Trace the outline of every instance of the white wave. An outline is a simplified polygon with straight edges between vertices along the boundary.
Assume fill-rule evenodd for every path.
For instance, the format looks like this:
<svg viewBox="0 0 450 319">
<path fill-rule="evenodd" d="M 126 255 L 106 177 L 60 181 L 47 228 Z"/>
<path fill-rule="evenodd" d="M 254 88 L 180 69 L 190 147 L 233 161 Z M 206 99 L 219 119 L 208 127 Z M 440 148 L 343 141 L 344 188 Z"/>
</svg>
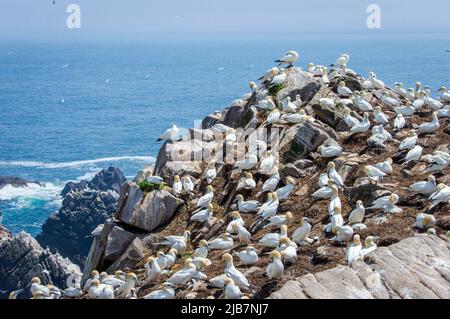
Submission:
<svg viewBox="0 0 450 319">
<path fill-rule="evenodd" d="M 123 156 L 119 157 L 109 157 L 90 160 L 84 160 L 68 162 L 54 163 L 49 163 L 34 161 L 0 161 L 0 166 L 7 167 L 29 167 L 53 169 L 62 168 L 74 168 L 91 165 L 96 163 L 107 162 L 130 161 L 147 162 L 152 163 L 156 161 L 155 157 L 149 156 Z"/>
<path fill-rule="evenodd" d="M 73 182 L 85 181 L 89 181 L 92 180 L 95 176 L 96 175 L 102 170 L 98 168 L 95 168 L 95 170 L 91 170 L 87 172 L 83 175 L 76 178 L 77 179 Z"/>
<path fill-rule="evenodd" d="M 22 198 L 41 199 L 47 201 L 54 201 L 60 197 L 60 193 L 62 189 L 62 185 L 58 185 L 50 183 L 37 184 L 35 183 L 29 183 L 23 187 L 15 187 L 11 185 L 7 185 L 0 189 L 0 200 L 9 201 Z M 17 204 L 25 206 L 29 203 L 22 201 L 18 201 Z"/>
</svg>

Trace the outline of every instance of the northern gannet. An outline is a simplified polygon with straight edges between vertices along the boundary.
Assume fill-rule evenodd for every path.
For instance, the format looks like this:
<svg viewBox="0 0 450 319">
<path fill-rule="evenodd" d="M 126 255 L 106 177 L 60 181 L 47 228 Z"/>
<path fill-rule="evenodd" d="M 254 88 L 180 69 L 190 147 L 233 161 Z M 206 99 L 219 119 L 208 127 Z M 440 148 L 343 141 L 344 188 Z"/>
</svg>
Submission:
<svg viewBox="0 0 450 319">
<path fill-rule="evenodd" d="M 360 240 L 360 236 L 356 233 L 353 237 L 353 241 L 348 247 L 346 250 L 346 258 L 348 263 L 350 264 L 361 256 L 362 245 Z"/>
<path fill-rule="evenodd" d="M 271 151 L 267 151 L 267 152 L 266 156 L 262 160 L 260 166 L 260 173 L 265 174 L 270 174 L 272 171 L 276 163 L 276 158 L 272 153 Z"/>
<path fill-rule="evenodd" d="M 275 248 L 279 246 L 279 239 L 284 236 L 287 236 L 287 226 L 285 225 L 281 225 L 280 229 L 280 233 L 269 233 L 264 235 L 258 242 L 258 244 L 262 246 Z"/>
<path fill-rule="evenodd" d="M 419 160 L 422 154 L 423 150 L 422 146 L 416 145 L 406 154 L 405 159 L 405 165 L 411 162 L 415 162 Z"/>
<path fill-rule="evenodd" d="M 338 94 L 342 96 L 347 97 L 351 96 L 354 93 L 345 85 L 347 84 L 343 81 L 342 81 L 340 82 L 339 82 L 337 90 Z"/>
<path fill-rule="evenodd" d="M 244 199 L 243 195 L 240 194 L 236 196 L 236 198 L 238 211 L 244 213 L 255 212 L 259 211 L 261 205 L 258 201 L 254 200 L 244 201 Z"/>
<path fill-rule="evenodd" d="M 413 102 L 415 99 L 415 92 L 413 88 L 409 88 L 406 92 L 406 98 L 411 102 Z"/>
<path fill-rule="evenodd" d="M 205 208 L 209 206 L 207 205 L 210 205 L 213 199 L 214 195 L 214 190 L 212 186 L 208 184 L 205 195 L 198 199 L 196 207 L 199 208 Z"/>
<path fill-rule="evenodd" d="M 93 281 L 93 280 L 97 279 L 97 281 L 100 277 L 99 272 L 97 270 L 93 270 L 91 273 L 91 277 L 87 280 L 83 288 L 83 290 L 86 294 L 88 292 Z"/>
<path fill-rule="evenodd" d="M 380 98 L 381 102 L 385 105 L 391 108 L 398 107 L 400 106 L 400 102 L 394 98 L 391 97 L 387 94 L 389 93 L 383 93 Z"/>
<path fill-rule="evenodd" d="M 294 189 L 295 187 L 296 182 L 295 179 L 289 176 L 289 177 L 286 178 L 286 185 L 276 190 L 276 193 L 279 201 L 282 201 L 287 199 L 290 195 Z"/>
<path fill-rule="evenodd" d="M 209 204 L 207 208 L 199 211 L 191 216 L 190 219 L 192 221 L 203 223 L 209 219 L 212 218 L 214 211 L 214 206 L 211 204 Z"/>
<path fill-rule="evenodd" d="M 368 103 L 361 94 L 357 92 L 356 94 L 355 92 L 355 104 L 358 109 L 362 112 L 372 112 L 373 110 L 372 104 L 371 106 L 369 102 Z"/>
<path fill-rule="evenodd" d="M 190 177 L 188 176 L 183 176 L 181 180 L 181 181 L 183 188 L 184 191 L 189 194 L 194 190 L 194 185 Z"/>
<path fill-rule="evenodd" d="M 180 132 L 180 130 L 174 123 L 172 127 L 172 128 L 167 129 L 159 138 L 157 141 L 173 141 L 176 139 Z"/>
<path fill-rule="evenodd" d="M 335 101 L 331 98 L 322 98 L 319 100 L 319 104 L 323 107 L 326 107 L 333 108 L 335 104 Z"/>
<path fill-rule="evenodd" d="M 228 277 L 232 279 L 233 279 L 237 286 L 247 289 L 251 288 L 250 287 L 248 280 L 240 271 L 235 268 L 233 262 L 233 258 L 231 254 L 225 253 L 222 258 L 225 263 L 224 270 L 224 274 Z"/>
<path fill-rule="evenodd" d="M 397 195 L 393 193 L 394 194 L 388 195 L 390 196 L 385 196 L 377 198 L 372 204 L 373 205 L 367 208 L 367 209 L 371 210 L 372 209 L 381 209 L 389 203 L 389 198 L 394 195 L 398 197 Z"/>
<path fill-rule="evenodd" d="M 403 210 L 399 207 L 395 205 L 398 203 L 399 199 L 398 195 L 394 194 L 393 194 L 388 198 L 388 202 L 387 204 L 383 206 L 383 209 L 384 213 L 401 213 Z"/>
<path fill-rule="evenodd" d="M 349 226 L 337 226 L 336 229 L 336 236 L 331 239 L 333 241 L 337 241 L 341 243 L 349 241 L 352 239 L 354 232 L 353 228 Z"/>
<path fill-rule="evenodd" d="M 199 243 L 199 247 L 195 250 L 194 255 L 194 257 L 207 258 L 208 252 L 208 243 L 205 239 L 201 239 Z"/>
<path fill-rule="evenodd" d="M 384 161 L 376 164 L 374 166 L 381 171 L 386 174 L 392 174 L 393 172 L 392 163 L 393 165 L 393 160 L 390 158 L 389 158 Z"/>
<path fill-rule="evenodd" d="M 283 84 L 286 81 L 287 75 L 286 71 L 284 69 L 280 69 L 279 73 L 272 79 L 271 84 L 275 85 L 279 84 Z"/>
<path fill-rule="evenodd" d="M 12 291 L 10 294 L 9 292 L 8 299 L 17 299 L 18 295 L 22 293 L 25 290 L 23 289 L 18 289 L 20 290 Z"/>
<path fill-rule="evenodd" d="M 138 282 L 138 278 L 137 278 L 136 274 L 131 272 L 132 273 L 127 273 L 126 276 L 125 283 L 115 291 L 116 298 L 119 299 L 128 299 L 132 291 L 136 286 Z"/>
<path fill-rule="evenodd" d="M 375 242 L 375 241 L 379 237 L 367 236 L 365 240 L 365 246 L 361 251 L 361 256 L 362 258 L 366 255 L 376 250 L 377 246 Z"/>
<path fill-rule="evenodd" d="M 358 119 L 357 119 L 351 115 L 351 111 L 349 108 L 345 108 L 344 113 L 344 121 L 349 128 L 353 127 L 355 125 L 360 123 Z"/>
<path fill-rule="evenodd" d="M 429 195 L 435 192 L 436 190 L 436 179 L 434 175 L 429 175 L 427 179 L 427 181 L 423 181 L 415 183 L 409 186 L 409 189 L 414 192 L 416 192 L 422 194 Z"/>
<path fill-rule="evenodd" d="M 277 67 L 273 67 L 273 68 L 268 69 L 260 79 L 259 77 L 259 80 L 263 81 L 261 82 L 270 81 L 279 73 L 279 69 Z"/>
<path fill-rule="evenodd" d="M 158 281 L 161 275 L 161 269 L 157 261 L 154 257 L 150 257 L 147 259 L 147 263 L 143 266 L 147 269 L 147 279 L 148 283 L 153 283 Z"/>
<path fill-rule="evenodd" d="M 308 237 L 311 231 L 312 226 L 310 225 L 309 220 L 307 217 L 302 217 L 300 227 L 295 230 L 292 236 L 292 238 L 297 244 L 301 245 L 305 245 L 312 242 L 313 240 Z"/>
<path fill-rule="evenodd" d="M 408 105 L 404 106 L 400 106 L 394 107 L 394 111 L 399 115 L 408 116 L 413 116 L 416 111 L 416 109 L 411 105 Z"/>
<path fill-rule="evenodd" d="M 266 269 L 266 273 L 270 280 L 271 279 L 278 279 L 282 277 L 284 272 L 284 266 L 281 259 L 281 254 L 277 251 L 273 251 L 270 253 L 270 257 L 273 261 L 268 265 Z"/>
<path fill-rule="evenodd" d="M 226 232 L 230 234 L 234 234 L 233 228 L 233 224 L 238 224 L 242 226 L 246 225 L 240 214 L 238 211 L 232 211 L 230 214 L 232 218 L 232 222 L 231 220 L 227 226 L 226 231 Z"/>
<path fill-rule="evenodd" d="M 440 109 L 444 106 L 443 103 L 437 100 L 432 98 L 427 94 L 425 100 L 426 104 L 430 107 L 429 108 L 435 111 L 439 110 Z"/>
<path fill-rule="evenodd" d="M 362 230 L 366 228 L 366 226 L 362 223 L 364 219 L 365 215 L 365 208 L 362 201 L 358 200 L 356 203 L 356 208 L 351 212 L 349 216 L 348 223 L 353 228 L 358 230 Z"/>
<path fill-rule="evenodd" d="M 88 295 L 90 299 L 115 299 L 114 292 L 113 288 L 111 286 L 99 283 L 101 282 L 97 279 L 93 279 L 88 292 Z"/>
<path fill-rule="evenodd" d="M 247 265 L 251 265 L 256 264 L 259 260 L 258 254 L 256 250 L 253 246 L 247 246 L 244 250 L 240 251 L 238 255 L 240 260 L 242 264 Z"/>
<path fill-rule="evenodd" d="M 271 192 L 266 203 L 263 204 L 260 208 L 257 214 L 259 216 L 264 219 L 266 219 L 270 217 L 275 215 L 278 209 L 279 205 L 279 201 L 276 192 Z"/>
<path fill-rule="evenodd" d="M 441 86 L 439 90 L 441 102 L 442 101 L 446 103 L 449 103 L 450 101 L 450 93 L 445 86 Z"/>
<path fill-rule="evenodd" d="M 289 50 L 283 57 L 278 60 L 274 61 L 277 63 L 283 64 L 287 64 L 290 66 L 291 66 L 298 60 L 300 56 L 296 51 L 293 50 Z"/>
<path fill-rule="evenodd" d="M 321 187 L 328 186 L 329 176 L 328 178 L 328 173 L 324 172 L 326 173 L 321 173 L 319 177 L 318 183 L 319 187 Z"/>
<path fill-rule="evenodd" d="M 210 168 L 207 170 L 206 175 L 206 179 L 208 184 L 211 184 L 216 177 L 217 175 L 216 167 L 214 162 L 210 164 Z"/>
<path fill-rule="evenodd" d="M 327 170 L 329 179 L 331 180 L 338 186 L 344 187 L 344 183 L 342 178 L 338 172 L 336 171 L 336 167 L 334 162 L 329 162 L 327 165 Z"/>
<path fill-rule="evenodd" d="M 249 154 L 248 158 L 242 161 L 236 162 L 236 167 L 240 169 L 241 170 L 250 170 L 254 168 L 258 163 L 258 158 L 256 154 Z"/>
<path fill-rule="evenodd" d="M 437 114 L 437 112 L 433 112 L 432 115 L 432 121 L 430 122 L 422 123 L 417 130 L 417 133 L 420 134 L 426 134 L 433 133 L 437 132 L 440 126 Z"/>
<path fill-rule="evenodd" d="M 230 249 L 233 247 L 234 243 L 233 239 L 228 233 L 224 233 L 223 235 L 212 240 L 208 242 L 208 248 L 211 250 L 225 250 Z"/>
<path fill-rule="evenodd" d="M 344 225 L 344 220 L 341 213 L 341 207 L 336 207 L 331 213 L 330 223 L 329 223 L 325 226 L 323 230 L 328 233 L 331 233 L 336 234 L 338 227 Z"/>
<path fill-rule="evenodd" d="M 394 85 L 394 87 L 393 91 L 399 95 L 399 96 L 407 98 L 407 93 L 405 89 L 403 88 L 403 84 L 398 82 L 397 81 Z"/>
<path fill-rule="evenodd" d="M 278 215 L 272 216 L 268 218 L 269 223 L 262 228 L 266 228 L 274 226 L 280 226 L 285 224 L 287 225 L 291 223 L 293 219 L 293 217 L 292 213 L 288 211 L 285 215 Z"/>
<path fill-rule="evenodd" d="M 420 111 L 425 105 L 426 101 L 426 97 L 424 93 L 422 92 L 420 92 L 417 98 L 413 100 L 413 107 L 414 107 L 416 111 Z"/>
<path fill-rule="evenodd" d="M 298 94 L 297 93 L 295 101 L 292 103 L 294 104 L 296 108 L 300 108 L 302 106 L 303 102 L 301 99 L 301 96 Z"/>
<path fill-rule="evenodd" d="M 47 287 L 43 285 L 41 285 L 41 280 L 37 277 L 33 277 L 35 278 L 31 279 L 31 288 L 30 286 L 31 295 L 33 296 L 38 292 L 42 293 L 42 295 L 46 297 L 50 297 L 50 289 Z"/>
<path fill-rule="evenodd" d="M 332 193 L 328 207 L 328 211 L 330 215 L 336 208 L 341 208 L 341 201 L 339 196 L 339 192 L 338 188 L 334 185 L 331 186 Z"/>
<path fill-rule="evenodd" d="M 169 283 L 175 285 L 182 285 L 188 283 L 193 277 L 197 271 L 196 266 L 192 263 L 192 259 L 191 258 L 187 258 L 184 263 L 184 267 L 178 271 L 173 274 L 167 281 Z"/>
<path fill-rule="evenodd" d="M 276 109 L 276 106 L 272 98 L 270 97 L 266 97 L 268 98 L 259 101 L 258 103 L 258 107 L 259 109 L 271 111 Z"/>
<path fill-rule="evenodd" d="M 432 206 L 431 204 L 430 209 L 442 202 L 446 203 L 446 202 L 450 201 L 450 187 L 449 187 L 442 183 L 441 183 L 437 185 L 437 188 L 435 192 L 431 195 L 429 199 L 432 201 Z"/>
<path fill-rule="evenodd" d="M 420 213 L 416 216 L 416 220 L 414 224 L 414 227 L 418 228 L 421 230 L 427 230 L 427 229 L 432 227 L 436 224 L 436 220 L 434 216 L 430 214 Z"/>
<path fill-rule="evenodd" d="M 270 178 L 265 181 L 263 185 L 260 193 L 264 193 L 266 192 L 275 190 L 280 181 L 280 177 L 278 169 L 278 166 L 275 165 L 272 170 L 273 170 L 273 173 Z"/>
<path fill-rule="evenodd" d="M 418 137 L 415 131 L 416 130 L 411 130 L 409 134 L 401 143 L 399 147 L 399 150 L 409 150 L 415 147 L 418 140 Z"/>
<path fill-rule="evenodd" d="M 343 66 L 344 64 L 348 64 L 350 59 L 350 56 L 347 54 L 342 54 L 336 61 L 332 66 L 339 67 Z"/>
<path fill-rule="evenodd" d="M 375 106 L 377 107 L 374 107 L 374 117 L 375 121 L 377 124 L 386 125 L 389 123 L 389 119 L 387 115 L 386 114 L 382 112 L 381 108 L 379 106 Z"/>
<path fill-rule="evenodd" d="M 164 282 L 161 289 L 159 290 L 152 291 L 152 292 L 144 296 L 143 299 L 174 299 L 175 295 L 175 292 L 170 283 L 166 282 Z"/>
<path fill-rule="evenodd" d="M 399 130 L 403 129 L 405 127 L 406 123 L 405 119 L 402 114 L 397 114 L 396 118 L 394 120 L 394 129 Z"/>
<path fill-rule="evenodd" d="M 315 120 L 314 118 L 306 114 L 304 110 L 302 108 L 298 113 L 283 115 L 281 119 L 289 123 L 294 124 L 304 123 L 308 121 L 310 122 L 314 122 Z"/>
<path fill-rule="evenodd" d="M 368 79 L 371 83 L 372 87 L 376 89 L 384 89 L 385 87 L 385 86 L 384 82 L 378 79 L 377 78 L 375 73 L 374 72 L 370 72 Z"/>
<path fill-rule="evenodd" d="M 363 116 L 363 120 L 357 124 L 354 125 L 350 130 L 351 133 L 361 133 L 366 132 L 370 129 L 371 123 L 370 125 L 369 114 L 366 112 L 364 112 Z"/>
<path fill-rule="evenodd" d="M 189 242 L 191 234 L 189 230 L 185 230 L 183 234 L 183 236 L 178 236 L 172 235 L 164 237 L 164 242 L 160 243 L 163 245 L 172 246 L 170 247 L 176 249 L 177 252 L 182 253 L 186 250 L 187 246 L 188 241 Z"/>
<path fill-rule="evenodd" d="M 282 105 L 283 107 L 283 111 L 291 113 L 295 113 L 297 110 L 297 105 L 291 102 L 291 98 L 289 96 L 283 101 Z"/>
<path fill-rule="evenodd" d="M 240 299 L 242 295 L 239 286 L 237 286 L 232 278 L 227 277 L 227 278 L 224 279 L 224 295 L 225 299 Z"/>
<path fill-rule="evenodd" d="M 243 226 L 236 223 L 232 224 L 233 233 L 237 233 L 237 236 L 240 243 L 250 243 L 251 241 L 251 235 L 249 231 Z"/>
<path fill-rule="evenodd" d="M 337 145 L 324 146 L 322 145 L 318 147 L 318 150 L 321 156 L 325 158 L 329 158 L 336 157 L 342 154 L 343 150 L 341 146 Z"/>
<path fill-rule="evenodd" d="M 281 115 L 281 113 L 279 109 L 273 109 L 269 114 L 267 118 L 267 123 L 270 124 L 274 124 L 279 122 Z"/>
<path fill-rule="evenodd" d="M 364 165 L 364 172 L 369 178 L 375 180 L 373 181 L 377 181 L 381 179 L 386 176 L 386 173 L 382 171 L 374 166 L 370 165 L 366 165 L 365 167 Z"/>
<path fill-rule="evenodd" d="M 279 251 L 282 257 L 282 261 L 286 264 L 292 264 L 297 258 L 297 248 L 298 248 L 295 242 L 291 241 L 288 237 L 284 236 L 285 237 L 281 237 L 279 243 L 279 247 L 275 250 Z"/>
<path fill-rule="evenodd" d="M 172 189 L 175 195 L 180 195 L 183 189 L 183 185 L 182 184 L 179 176 L 177 175 L 175 175 L 173 183 Z"/>
<path fill-rule="evenodd" d="M 121 286 L 124 282 L 125 281 L 119 278 L 117 273 L 114 275 L 109 275 L 105 272 L 101 272 L 103 273 L 100 273 L 100 277 L 99 280 L 101 284 L 105 284 L 110 286 L 114 288 L 115 289 Z"/>
</svg>

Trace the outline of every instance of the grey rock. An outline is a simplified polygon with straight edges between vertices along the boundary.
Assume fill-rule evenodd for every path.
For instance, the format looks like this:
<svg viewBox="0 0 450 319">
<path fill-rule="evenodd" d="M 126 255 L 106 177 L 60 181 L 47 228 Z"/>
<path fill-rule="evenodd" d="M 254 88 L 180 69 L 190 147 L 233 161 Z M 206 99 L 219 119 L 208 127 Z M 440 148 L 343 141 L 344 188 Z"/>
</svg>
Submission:
<svg viewBox="0 0 450 319">
<path fill-rule="evenodd" d="M 178 208 L 183 204 L 183 201 L 164 190 L 160 191 L 153 191 L 149 193 L 143 193 L 134 183 L 126 183 L 126 188 L 121 194 L 120 204 L 116 216 L 119 220 L 127 224 L 142 230 L 150 232 L 154 230 L 157 227 L 169 221 Z"/>
<path fill-rule="evenodd" d="M 32 277 L 39 277 L 44 284 L 52 283 L 59 287 L 66 287 L 66 280 L 71 273 L 80 272 L 79 268 L 67 259 L 58 254 L 52 254 L 49 250 L 43 249 L 35 239 L 30 235 L 24 232 L 21 232 L 14 237 L 10 236 L 0 242 L 0 291 L 10 292 L 20 289 L 26 289 L 18 298 L 30 298 L 30 293 L 29 289 Z"/>
<path fill-rule="evenodd" d="M 118 226 L 114 226 L 112 230 L 109 234 L 107 240 L 105 251 L 104 259 L 108 261 L 114 261 L 122 255 L 132 241 L 136 236 L 131 232 L 127 231 L 122 228 Z"/>
<path fill-rule="evenodd" d="M 366 256 L 364 261 L 360 260 L 353 263 L 351 267 L 340 265 L 334 268 L 314 274 L 309 274 L 288 282 L 279 290 L 273 293 L 269 298 L 279 299 L 281 298 L 306 299 L 310 298 L 319 299 L 329 298 L 336 299 L 387 299 L 391 298 L 416 299 L 440 298 L 445 299 L 450 299 L 450 241 L 431 235 L 419 235 L 409 238 L 387 247 L 381 247 Z"/>
<path fill-rule="evenodd" d="M 117 270 L 127 270 L 131 269 L 141 260 L 145 257 L 145 255 L 149 253 L 149 248 L 144 241 L 139 238 L 135 238 L 128 247 L 122 255 L 106 270 L 108 273 L 112 273 Z"/>
</svg>

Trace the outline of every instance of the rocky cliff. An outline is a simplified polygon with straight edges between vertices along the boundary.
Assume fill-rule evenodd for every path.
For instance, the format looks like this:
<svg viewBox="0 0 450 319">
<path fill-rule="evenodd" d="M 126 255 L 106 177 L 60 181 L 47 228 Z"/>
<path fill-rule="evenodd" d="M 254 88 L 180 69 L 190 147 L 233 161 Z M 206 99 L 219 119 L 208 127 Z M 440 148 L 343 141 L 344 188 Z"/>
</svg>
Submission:
<svg viewBox="0 0 450 319">
<path fill-rule="evenodd" d="M 191 241 L 187 251 L 180 257 L 185 258 L 192 254 L 201 239 L 211 240 L 224 233 L 227 225 L 232 219 L 231 212 L 237 209 L 235 202 L 238 193 L 250 200 L 266 201 L 267 196 L 261 192 L 263 183 L 271 177 L 259 171 L 259 165 L 246 171 L 252 173 L 256 183 L 255 190 L 246 190 L 240 186 L 245 173 L 234 164 L 226 163 L 225 152 L 213 162 L 202 160 L 202 153 L 222 149 L 225 140 L 213 138 L 219 124 L 227 126 L 237 135 L 235 142 L 247 141 L 249 136 L 239 134 L 236 129 L 263 128 L 270 132 L 278 128 L 280 145 L 272 148 L 279 163 L 280 179 L 277 188 L 287 185 L 289 177 L 295 179 L 294 191 L 278 206 L 278 215 L 291 211 L 295 219 L 287 226 L 289 237 L 301 225 L 303 217 L 308 217 L 312 226 L 310 237 L 316 240 L 311 244 L 299 246 L 297 262 L 286 266 L 282 279 L 270 280 L 266 275 L 266 266 L 270 263 L 269 255 L 261 254 L 258 263 L 248 268 L 235 259 L 235 265 L 249 280 L 251 288 L 247 294 L 252 298 L 310 296 L 305 290 L 307 280 L 313 283 L 323 277 L 329 278 L 342 273 L 342 280 L 361 277 L 364 272 L 392 278 L 396 273 L 395 265 L 410 263 L 406 258 L 396 263 L 397 257 L 386 257 L 395 252 L 395 256 L 404 256 L 413 251 L 420 255 L 419 266 L 429 267 L 434 276 L 438 270 L 428 265 L 448 253 L 442 241 L 425 237 L 406 239 L 424 231 L 413 227 L 416 216 L 421 212 L 432 213 L 437 221 L 434 230 L 440 236 L 450 229 L 450 217 L 447 204 L 439 204 L 431 209 L 428 198 L 408 190 L 409 185 L 427 178 L 430 166 L 423 158 L 405 166 L 407 151 L 399 150 L 399 143 L 409 135 L 408 131 L 431 119 L 432 110 L 427 107 L 407 118 L 405 129 L 395 129 L 393 123 L 397 113 L 386 102 L 386 95 L 402 104 L 410 104 L 405 97 L 388 87 L 378 88 L 364 88 L 367 84 L 363 78 L 349 72 L 337 75 L 328 83 L 324 83 L 322 77 L 296 68 L 288 68 L 285 82 L 275 90 L 265 82 L 255 91 L 236 101 L 223 111 L 209 115 L 202 121 L 202 128 L 190 129 L 191 141 L 167 141 L 161 146 L 153 174 L 161 175 L 170 187 L 176 175 L 193 179 L 195 187 L 190 195 L 178 196 L 169 188 L 143 193 L 135 183 L 152 176 L 153 168 L 149 167 L 139 173 L 134 181 L 126 183 L 122 189 L 116 214 L 104 226 L 93 242 L 86 264 L 84 279 L 88 278 L 91 270 L 96 269 L 100 271 L 131 270 L 137 273 L 141 283 L 137 291 L 140 297 L 156 288 L 154 284 L 146 284 L 144 265 L 147 257 L 164 248 L 160 244 L 166 235 L 182 235 L 185 230 L 191 231 Z M 313 198 L 311 194 L 319 188 L 318 181 L 322 174 L 327 172 L 328 162 L 333 162 L 345 185 L 339 192 L 345 222 L 359 200 L 367 208 L 377 198 L 395 193 L 399 196 L 400 213 L 391 214 L 378 210 L 368 211 L 363 222 L 368 227 L 354 231 L 364 238 L 377 235 L 380 249 L 365 266 L 359 262 L 353 267 L 361 267 L 360 272 L 349 267 L 345 256 L 346 242 L 341 243 L 331 240 L 334 234 L 327 234 L 323 230 L 330 220 L 328 210 L 329 200 Z M 338 92 L 342 82 L 353 91 L 363 92 L 364 99 L 387 114 L 390 123 L 383 128 L 392 136 L 382 140 L 375 129 L 359 133 L 349 133 L 348 113 L 361 122 L 364 113 L 355 105 L 355 100 L 346 98 Z M 211 184 L 214 189 L 214 218 L 200 224 L 190 221 L 198 200 L 205 192 L 207 184 L 205 178 L 206 172 L 213 164 L 218 174 Z M 450 140 L 449 118 L 440 118 L 439 130 L 431 134 L 421 134 L 418 139 L 425 155 L 438 151 L 447 153 Z M 286 111 L 275 124 L 267 121 L 274 113 L 260 108 L 262 102 L 272 99 L 280 110 L 287 97 L 292 101 L 300 101 L 301 117 L 290 117 Z M 194 286 L 177 288 L 177 298 L 200 298 L 222 295 L 222 289 L 213 287 L 206 281 L 199 280 Z M 251 243 L 255 244 L 267 233 L 280 231 L 277 227 L 263 228 L 255 214 L 240 213 L 251 234 Z M 365 166 L 382 162 L 391 158 L 393 170 L 381 180 L 375 181 L 365 174 Z M 377 295 L 358 282 L 363 297 L 407 297 L 394 282 L 384 284 L 384 292 Z M 207 257 L 213 262 L 204 272 L 208 279 L 223 274 L 222 251 L 211 251 Z M 314 297 L 328 296 L 353 297 L 339 292 L 339 286 L 328 293 L 326 284 L 322 284 Z M 343 153 L 328 158 L 322 155 L 320 146 L 342 146 Z M 445 165 L 433 173 L 438 183 L 448 183 L 449 166 Z M 447 292 L 439 293 L 419 288 L 409 295 L 416 297 L 447 296 Z M 235 245 L 228 252 L 235 254 L 246 247 L 235 238 Z M 430 260 L 419 250 L 434 253 Z M 323 99 L 332 100 L 333 106 L 327 106 Z M 446 286 L 448 292 L 448 282 L 440 280 L 438 284 Z M 284 293 L 294 286 L 296 293 Z M 173 271 L 182 267 L 181 259 Z M 185 161 L 173 154 L 184 155 Z M 370 119 L 375 127 L 374 120 L 371 112 Z M 442 248 L 437 252 L 434 246 Z"/>
<path fill-rule="evenodd" d="M 51 283 L 60 287 L 65 287 L 67 278 L 74 273 L 80 273 L 79 267 L 73 264 L 69 259 L 65 258 L 58 254 L 53 254 L 47 249 L 43 249 L 35 239 L 29 234 L 22 232 L 14 236 L 8 231 L 0 225 L 0 298 L 4 298 L 8 296 L 9 292 L 24 289 L 18 298 L 29 298 L 31 294 L 29 289 L 32 277 L 39 277 L 45 285 Z"/>
<path fill-rule="evenodd" d="M 100 224 L 104 223 L 116 210 L 121 185 L 125 182 L 125 178 L 122 172 L 118 168 L 110 167 L 101 171 L 90 181 L 82 181 L 78 183 L 71 182 L 66 185 L 62 192 L 63 199 L 62 206 L 58 213 L 50 217 L 42 227 L 42 233 L 36 237 L 37 241 L 44 247 L 48 247 L 52 252 L 57 252 L 83 267 L 87 255 L 93 239 L 91 232 Z"/>
</svg>

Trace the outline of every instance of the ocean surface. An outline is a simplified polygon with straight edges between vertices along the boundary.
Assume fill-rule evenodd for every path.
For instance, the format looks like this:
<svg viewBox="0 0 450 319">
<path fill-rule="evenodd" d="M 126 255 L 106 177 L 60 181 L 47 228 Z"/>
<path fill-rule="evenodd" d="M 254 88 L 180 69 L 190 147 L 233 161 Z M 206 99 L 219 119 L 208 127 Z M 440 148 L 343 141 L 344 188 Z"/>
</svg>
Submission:
<svg viewBox="0 0 450 319">
<path fill-rule="evenodd" d="M 301 52 L 300 66 L 305 67 L 309 61 L 328 66 L 343 52 L 351 55 L 349 67 L 366 76 L 369 71 L 375 71 L 380 79 L 391 85 L 401 80 L 408 88 L 418 80 L 436 90 L 442 85 L 450 86 L 450 53 L 446 52 L 450 45 L 450 34 L 375 34 L 369 35 L 252 36 L 221 39 L 180 39 L 176 41 L 157 40 L 144 43 L 0 43 L 0 176 L 17 176 L 45 183 L 42 187 L 32 186 L 20 189 L 7 187 L 0 190 L 0 206 L 3 216 L 3 224 L 14 232 L 24 230 L 34 235 L 38 234 L 47 217 L 58 210 L 61 200 L 59 193 L 67 181 L 89 179 L 98 171 L 111 165 L 119 167 L 129 177 L 133 177 L 142 166 L 154 160 L 160 145 L 156 140 L 163 131 L 174 123 L 182 127 L 192 127 L 194 123 L 213 111 L 222 109 L 248 91 L 247 81 L 256 79 L 272 65 L 274 60 L 291 48 Z"/>
</svg>

